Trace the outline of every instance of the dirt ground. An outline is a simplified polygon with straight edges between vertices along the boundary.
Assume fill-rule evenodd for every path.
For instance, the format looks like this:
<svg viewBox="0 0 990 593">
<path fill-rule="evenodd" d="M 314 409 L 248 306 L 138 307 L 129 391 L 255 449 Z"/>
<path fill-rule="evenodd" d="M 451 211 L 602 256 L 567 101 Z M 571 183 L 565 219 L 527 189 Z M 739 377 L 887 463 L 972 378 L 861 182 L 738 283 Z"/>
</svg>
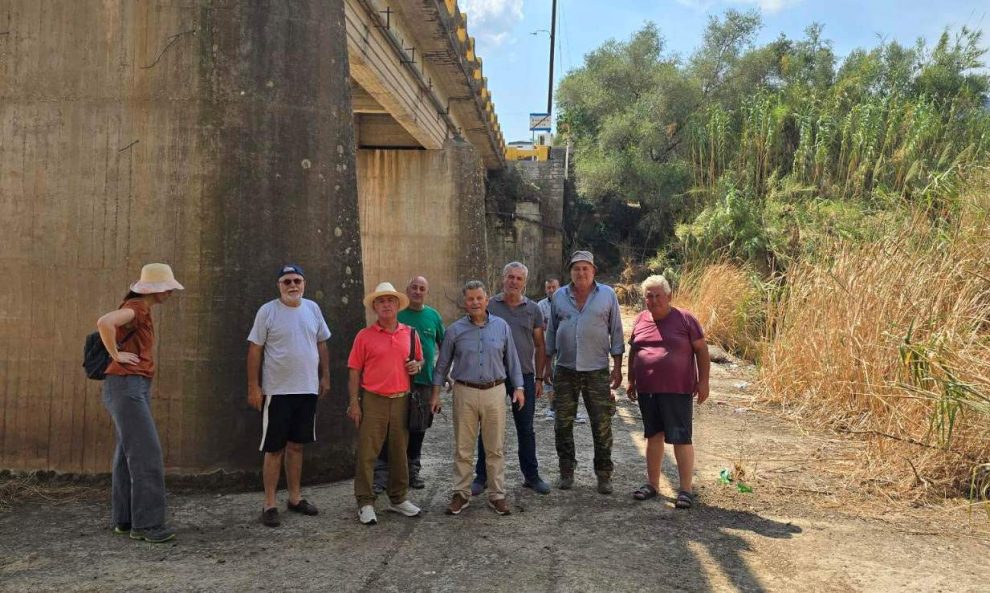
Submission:
<svg viewBox="0 0 990 593">
<path fill-rule="evenodd" d="M 959 501 L 936 506 L 915 506 L 884 499 L 854 480 L 856 443 L 831 434 L 808 432 L 753 403 L 751 367 L 734 364 L 713 365 L 712 398 L 695 411 L 698 506 L 688 511 L 673 509 L 676 469 L 666 460 L 662 498 L 638 503 L 629 494 L 645 480 L 644 445 L 638 408 L 620 393 L 614 426 L 615 494 L 597 495 L 591 463 L 592 445 L 588 424 L 577 425 L 579 464 L 575 489 L 542 496 L 521 487 L 511 416 L 507 438 L 507 487 L 513 515 L 498 517 L 477 497 L 460 517 L 444 516 L 451 483 L 452 429 L 442 416 L 428 434 L 424 450 L 425 490 L 412 491 L 411 499 L 425 509 L 424 516 L 411 519 L 384 511 L 386 499 L 378 499 L 379 525 L 368 527 L 358 524 L 350 481 L 304 488 L 304 495 L 322 510 L 317 518 L 283 514 L 283 526 L 273 530 L 258 523 L 260 493 L 174 495 L 169 498 L 172 523 L 178 530 L 177 541 L 162 545 L 133 542 L 108 530 L 108 495 L 102 490 L 60 501 L 23 500 L 0 514 L 0 591 L 244 591 L 453 592 L 754 591 L 867 591 L 984 592 L 990 590 L 990 519 Z M 543 477 L 552 482 L 557 478 L 552 422 L 544 419 L 545 401 L 537 404 L 537 439 Z M 718 482 L 720 470 L 741 467 L 752 494 Z"/>
</svg>

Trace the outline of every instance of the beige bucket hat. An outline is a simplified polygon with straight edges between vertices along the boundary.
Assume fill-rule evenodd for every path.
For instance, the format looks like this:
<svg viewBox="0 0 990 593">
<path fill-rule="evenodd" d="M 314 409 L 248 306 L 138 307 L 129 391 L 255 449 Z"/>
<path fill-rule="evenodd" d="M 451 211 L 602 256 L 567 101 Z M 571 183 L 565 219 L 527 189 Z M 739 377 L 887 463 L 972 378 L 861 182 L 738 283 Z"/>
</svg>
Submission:
<svg viewBox="0 0 990 593">
<path fill-rule="evenodd" d="M 139 281 L 130 286 L 130 291 L 140 294 L 150 294 L 164 292 L 171 290 L 184 290 L 184 287 L 175 279 L 174 274 L 171 268 L 168 264 L 160 263 L 152 263 L 143 265 Z"/>
<path fill-rule="evenodd" d="M 375 291 L 367 295 L 364 299 L 364 305 L 370 309 L 374 300 L 379 297 L 384 296 L 395 296 L 399 299 L 400 310 L 407 308 L 409 305 L 409 299 L 407 295 L 396 290 L 390 282 L 382 282 L 376 287 Z"/>
</svg>

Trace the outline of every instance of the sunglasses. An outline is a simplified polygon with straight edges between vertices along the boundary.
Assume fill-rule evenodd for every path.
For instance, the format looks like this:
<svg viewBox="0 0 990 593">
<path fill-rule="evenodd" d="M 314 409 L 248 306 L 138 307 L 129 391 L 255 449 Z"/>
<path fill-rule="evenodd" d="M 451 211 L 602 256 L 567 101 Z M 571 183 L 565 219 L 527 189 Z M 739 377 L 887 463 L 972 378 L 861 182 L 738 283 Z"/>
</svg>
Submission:
<svg viewBox="0 0 990 593">
<path fill-rule="evenodd" d="M 297 285 L 301 285 L 305 282 L 303 278 L 288 278 L 280 280 L 281 284 L 286 286 Z"/>
</svg>

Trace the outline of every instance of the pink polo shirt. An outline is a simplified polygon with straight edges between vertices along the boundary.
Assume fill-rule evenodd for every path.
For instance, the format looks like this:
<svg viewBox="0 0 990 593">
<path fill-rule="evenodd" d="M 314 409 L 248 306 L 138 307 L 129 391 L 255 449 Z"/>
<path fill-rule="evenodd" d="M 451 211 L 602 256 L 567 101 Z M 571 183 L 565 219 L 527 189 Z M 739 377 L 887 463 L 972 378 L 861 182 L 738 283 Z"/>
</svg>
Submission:
<svg viewBox="0 0 990 593">
<path fill-rule="evenodd" d="M 629 342 L 632 350 L 630 357 L 635 359 L 634 373 L 638 393 L 664 393 L 693 394 L 697 384 L 697 370 L 693 343 L 704 337 L 703 330 L 697 319 L 688 311 L 672 307 L 670 313 L 662 320 L 656 321 L 648 310 L 641 313 L 636 318 Z"/>
<path fill-rule="evenodd" d="M 348 367 L 362 372 L 361 387 L 365 390 L 380 394 L 393 394 L 410 391 L 410 376 L 405 369 L 405 364 L 410 357 L 410 327 L 400 323 L 395 331 L 389 334 L 377 321 L 371 326 L 361 330 L 355 338 L 348 360 Z M 418 333 L 415 340 L 415 360 L 422 361 L 423 355 Z"/>
</svg>

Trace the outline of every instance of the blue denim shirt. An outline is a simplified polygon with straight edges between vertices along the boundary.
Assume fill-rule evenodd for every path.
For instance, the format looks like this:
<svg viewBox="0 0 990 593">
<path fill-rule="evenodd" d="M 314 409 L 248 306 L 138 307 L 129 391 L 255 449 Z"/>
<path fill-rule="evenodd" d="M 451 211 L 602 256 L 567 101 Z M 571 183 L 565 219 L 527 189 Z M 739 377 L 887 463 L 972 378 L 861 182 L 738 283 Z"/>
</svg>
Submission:
<svg viewBox="0 0 990 593">
<path fill-rule="evenodd" d="M 608 369 L 610 356 L 623 355 L 624 344 L 620 310 L 616 295 L 611 287 L 596 282 L 585 303 L 583 309 L 579 310 L 572 292 L 572 284 L 565 285 L 556 291 L 551 298 L 551 314 L 548 320 L 546 339 L 546 354 L 551 357 L 556 353 L 556 364 L 575 371 L 587 371 Z"/>
<path fill-rule="evenodd" d="M 433 385 L 442 385 L 448 372 L 453 364 L 452 379 L 474 383 L 487 383 L 506 379 L 515 388 L 523 388 L 523 378 L 520 364 L 509 326 L 503 319 L 489 314 L 486 323 L 482 326 L 475 325 L 468 316 L 462 317 L 449 326 L 446 330 L 433 376 Z"/>
</svg>

